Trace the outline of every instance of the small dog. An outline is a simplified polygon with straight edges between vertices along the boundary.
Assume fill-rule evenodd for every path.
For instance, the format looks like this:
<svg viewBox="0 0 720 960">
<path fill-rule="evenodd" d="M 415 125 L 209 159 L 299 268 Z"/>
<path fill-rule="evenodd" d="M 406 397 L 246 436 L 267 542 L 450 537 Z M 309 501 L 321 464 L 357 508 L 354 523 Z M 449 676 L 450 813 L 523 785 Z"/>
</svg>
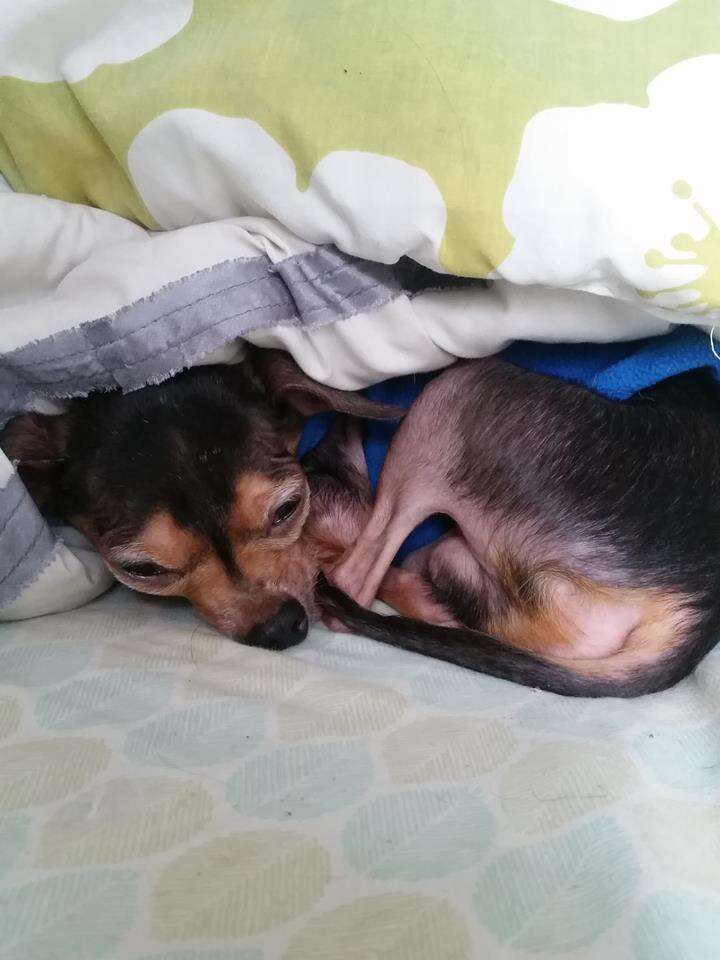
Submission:
<svg viewBox="0 0 720 960">
<path fill-rule="evenodd" d="M 373 504 L 362 447 L 362 418 L 398 419 L 399 410 L 313 382 L 281 351 L 255 350 L 238 366 L 193 368 L 164 383 L 125 395 L 115 392 L 73 401 L 61 417 L 25 414 L 8 425 L 0 442 L 39 505 L 73 522 L 94 543 L 119 581 L 149 594 L 186 596 L 217 629 L 252 644 L 281 650 L 305 639 L 309 621 L 323 614 L 376 639 L 513 681 L 568 695 L 634 696 L 667 688 L 689 673 L 714 644 L 720 618 L 720 407 L 716 389 L 702 373 L 682 374 L 625 403 L 610 402 L 581 387 L 521 369 L 495 358 L 457 363 L 431 381 L 408 412 L 391 442 Z M 443 539 L 409 556 L 401 568 L 390 565 L 401 542 L 422 519 L 439 512 L 455 523 Z M 321 443 L 300 463 L 295 455 L 303 418 L 321 409 L 340 413 Z M 377 595 L 401 614 L 386 617 L 366 609 Z"/>
</svg>

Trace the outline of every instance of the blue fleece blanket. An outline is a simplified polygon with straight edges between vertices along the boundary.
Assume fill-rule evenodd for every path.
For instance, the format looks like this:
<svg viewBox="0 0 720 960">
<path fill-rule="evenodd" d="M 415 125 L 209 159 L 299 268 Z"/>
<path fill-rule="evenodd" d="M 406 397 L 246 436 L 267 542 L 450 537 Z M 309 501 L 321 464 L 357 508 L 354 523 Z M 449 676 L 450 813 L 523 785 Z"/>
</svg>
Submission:
<svg viewBox="0 0 720 960">
<path fill-rule="evenodd" d="M 548 344 L 518 341 L 501 353 L 500 357 L 516 365 L 582 385 L 610 399 L 627 400 L 636 393 L 671 377 L 694 369 L 709 368 L 720 381 L 720 361 L 714 356 L 708 334 L 694 328 L 683 326 L 664 336 L 610 344 Z M 436 373 L 395 378 L 367 389 L 364 393 L 372 399 L 408 409 Z M 371 486 L 374 494 L 389 444 L 398 424 L 367 421 L 364 426 L 363 444 Z M 416 528 L 404 543 L 396 558 L 398 563 L 411 551 L 433 542 L 450 527 L 449 519 L 434 516 Z M 325 433 L 333 415 L 319 414 L 306 421 L 298 451 L 301 456 L 313 448 Z"/>
</svg>

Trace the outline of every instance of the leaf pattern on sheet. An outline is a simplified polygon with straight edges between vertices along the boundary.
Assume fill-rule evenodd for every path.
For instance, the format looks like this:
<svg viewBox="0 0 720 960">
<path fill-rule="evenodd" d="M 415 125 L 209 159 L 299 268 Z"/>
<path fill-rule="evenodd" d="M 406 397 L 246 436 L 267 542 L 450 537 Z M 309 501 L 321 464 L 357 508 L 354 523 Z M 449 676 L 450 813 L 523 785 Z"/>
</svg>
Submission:
<svg viewBox="0 0 720 960">
<path fill-rule="evenodd" d="M 260 948 L 252 948 L 240 949 L 198 950 L 186 950 L 166 952 L 159 954 L 154 954 L 141 957 L 139 960 L 264 960 Z"/>
<path fill-rule="evenodd" d="M 362 898 L 313 917 L 292 939 L 281 960 L 368 960 L 374 958 L 385 960 L 471 960 L 474 956 L 467 928 L 453 908 L 445 901 L 418 895 L 392 891 L 382 895 Z"/>
<path fill-rule="evenodd" d="M 609 738 L 622 731 L 627 731 L 642 715 L 641 710 L 629 701 L 601 700 L 544 695 L 533 697 L 517 712 L 516 721 L 528 731 L 554 733 L 564 737 L 590 738 L 594 740 Z"/>
<path fill-rule="evenodd" d="M 301 647 L 292 653 L 294 657 L 302 657 L 307 662 L 342 676 L 355 678 L 361 681 L 380 681 L 403 676 L 407 670 L 407 656 L 402 650 L 356 635 L 334 632 L 318 626 L 312 647 L 306 650 Z"/>
<path fill-rule="evenodd" d="M 331 736 L 346 738 L 384 729 L 398 720 L 406 708 L 406 700 L 401 694 L 391 689 L 358 682 L 351 683 L 336 679 L 310 681 L 278 705 L 278 719 L 280 736 L 287 740 L 303 740 Z"/>
<path fill-rule="evenodd" d="M 169 699 L 175 680 L 170 674 L 129 670 L 117 670 L 75 680 L 43 695 L 36 705 L 35 715 L 38 722 L 43 728 L 66 729 L 86 728 L 97 724 L 139 721 L 158 712 Z"/>
<path fill-rule="evenodd" d="M 393 782 L 403 784 L 467 780 L 494 769 L 506 760 L 515 748 L 516 740 L 509 728 L 498 721 L 488 721 L 463 717 L 445 717 L 428 718 L 414 721 L 389 734 L 384 743 L 383 755 Z"/>
<path fill-rule="evenodd" d="M 412 680 L 411 689 L 414 696 L 424 703 L 440 708 L 456 711 L 481 712 L 501 707 L 513 706 L 528 699 L 533 694 L 529 688 L 494 678 L 480 675 L 473 671 L 442 663 L 431 662 L 426 669 Z"/>
<path fill-rule="evenodd" d="M 632 794 L 639 778 L 631 759 L 618 747 L 601 743 L 579 743 L 566 741 L 542 744 L 529 751 L 503 774 L 499 791 L 500 803 L 511 827 L 519 833 L 529 835 L 546 833 L 591 811 L 609 806 Z"/>
<path fill-rule="evenodd" d="M 684 889 L 662 890 L 647 898 L 639 907 L 633 927 L 634 960 L 717 960 L 720 937 L 720 897 L 706 897 Z"/>
<path fill-rule="evenodd" d="M 343 832 L 343 848 L 346 859 L 356 871 L 378 879 L 421 880 L 444 876 L 476 864 L 487 850 L 493 834 L 494 820 L 484 799 L 469 789 L 447 788 L 434 790 L 423 789 L 379 796 L 363 807 L 350 819 Z"/>
<path fill-rule="evenodd" d="M 266 713 L 261 705 L 237 699 L 218 699 L 209 700 L 180 710 L 173 710 L 132 730 L 127 736 L 125 750 L 128 759 L 150 765 L 178 767 L 198 765 L 203 766 L 240 759 L 252 750 L 263 740 L 266 720 Z"/>
<path fill-rule="evenodd" d="M 500 941 L 520 950 L 553 953 L 576 950 L 591 943 L 619 917 L 630 901 L 639 880 L 639 869 L 634 848 L 614 821 L 608 817 L 586 823 L 571 831 L 528 846 L 517 847 L 499 855 L 482 872 L 475 889 L 474 900 L 478 917 L 485 927 Z"/>
<path fill-rule="evenodd" d="M 223 657 L 218 656 L 200 672 L 190 677 L 184 695 L 189 699 L 211 696 L 244 697 L 273 700 L 286 696 L 306 675 L 308 668 L 301 662 L 289 656 L 271 651 L 233 644 Z"/>
<path fill-rule="evenodd" d="M 720 804 L 716 798 L 709 803 L 684 801 L 673 797 L 661 796 L 633 807 L 632 814 L 643 847 L 649 851 L 650 857 L 659 868 L 666 879 L 695 886 L 704 886 L 709 890 L 720 894 Z"/>
<path fill-rule="evenodd" d="M 138 874 L 130 871 L 87 871 L 43 878 L 19 887 L 11 887 L 0 892 L 0 938 L 3 960 L 100 960 L 111 957 L 128 930 L 136 914 Z"/>
<path fill-rule="evenodd" d="M 716 791 L 720 786 L 720 720 L 716 719 L 707 724 L 688 727 L 655 728 L 639 735 L 634 742 L 637 753 L 660 781 L 676 789 L 687 791 Z"/>
<path fill-rule="evenodd" d="M 183 853 L 167 865 L 160 875 L 152 894 L 152 935 L 160 941 L 188 940 L 204 937 L 239 937 L 252 935 L 287 921 L 307 911 L 321 896 L 330 878 L 330 858 L 323 846 L 312 837 L 292 832 L 276 830 L 240 833 L 219 837 Z"/>
<path fill-rule="evenodd" d="M 252 757 L 228 780 L 227 799 L 237 811 L 252 816 L 267 819 L 304 819 L 322 815 L 355 802 L 366 792 L 373 780 L 373 764 L 367 748 L 362 742 L 330 742 L 314 744 L 301 744 Z"/>
<path fill-rule="evenodd" d="M 0 810 L 8 810 L 60 800 L 83 787 L 108 765 L 112 752 L 103 740 L 79 737 L 36 740 L 0 748 Z"/>
<path fill-rule="evenodd" d="M 0 878 L 14 866 L 16 860 L 25 848 L 27 835 L 30 819 L 27 814 L 15 814 L 0 815 Z"/>
<path fill-rule="evenodd" d="M 481 922 L 499 940 L 518 949 L 551 953 L 578 949 L 592 942 L 617 919 L 626 907 L 638 882 L 639 870 L 634 849 L 615 822 L 607 817 L 586 823 L 567 833 L 501 854 L 483 870 L 475 890 L 475 906 Z"/>
<path fill-rule="evenodd" d="M 193 781 L 164 777 L 137 779 L 122 777 L 105 783 L 64 804 L 46 822 L 38 840 L 36 865 L 45 868 L 67 868 L 97 864 L 111 864 L 168 850 L 191 838 L 211 820 L 213 806 L 211 797 L 201 785 Z"/>
<path fill-rule="evenodd" d="M 0 699 L 0 739 L 4 739 L 15 733 L 19 726 L 22 718 L 22 707 L 19 700 L 12 697 L 2 696 Z"/>
<path fill-rule="evenodd" d="M 7 645 L 0 648 L 0 675 L 4 684 L 33 687 L 58 683 L 68 679 L 78 673 L 90 662 L 95 652 L 90 644 L 67 644 L 50 641 L 46 643 L 32 642 L 21 642 L 15 645 Z M 9 628 L 3 625 L 3 630 Z"/>
</svg>

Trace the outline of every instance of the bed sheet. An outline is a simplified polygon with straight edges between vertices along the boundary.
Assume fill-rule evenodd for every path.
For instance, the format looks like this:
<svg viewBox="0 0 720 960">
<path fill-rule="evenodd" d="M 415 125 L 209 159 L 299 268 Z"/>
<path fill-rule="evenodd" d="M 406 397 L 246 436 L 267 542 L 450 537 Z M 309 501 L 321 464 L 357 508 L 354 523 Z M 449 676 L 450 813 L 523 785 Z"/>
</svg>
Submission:
<svg viewBox="0 0 720 960">
<path fill-rule="evenodd" d="M 710 655 L 693 676 L 672 691 L 634 701 L 571 700 L 505 683 L 359 638 L 315 628 L 304 645 L 282 654 L 237 645 L 198 621 L 186 604 L 141 597 L 120 587 L 73 612 L 0 625 L 0 959 L 5 960 L 477 960 L 514 960 L 534 956 L 608 960 L 716 960 L 720 933 L 720 654 Z"/>
</svg>

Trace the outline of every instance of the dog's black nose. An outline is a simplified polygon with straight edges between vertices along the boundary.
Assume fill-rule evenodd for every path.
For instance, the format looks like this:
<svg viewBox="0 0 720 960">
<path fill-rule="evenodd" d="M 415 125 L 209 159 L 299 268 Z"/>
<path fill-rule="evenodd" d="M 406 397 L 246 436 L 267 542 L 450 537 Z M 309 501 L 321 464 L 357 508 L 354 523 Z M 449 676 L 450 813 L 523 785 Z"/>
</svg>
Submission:
<svg viewBox="0 0 720 960">
<path fill-rule="evenodd" d="M 309 623 L 307 615 L 303 607 L 297 600 L 292 599 L 283 603 L 279 610 L 273 617 L 251 629 L 244 639 L 244 643 L 269 649 L 282 650 L 299 643 L 307 636 Z"/>
</svg>

